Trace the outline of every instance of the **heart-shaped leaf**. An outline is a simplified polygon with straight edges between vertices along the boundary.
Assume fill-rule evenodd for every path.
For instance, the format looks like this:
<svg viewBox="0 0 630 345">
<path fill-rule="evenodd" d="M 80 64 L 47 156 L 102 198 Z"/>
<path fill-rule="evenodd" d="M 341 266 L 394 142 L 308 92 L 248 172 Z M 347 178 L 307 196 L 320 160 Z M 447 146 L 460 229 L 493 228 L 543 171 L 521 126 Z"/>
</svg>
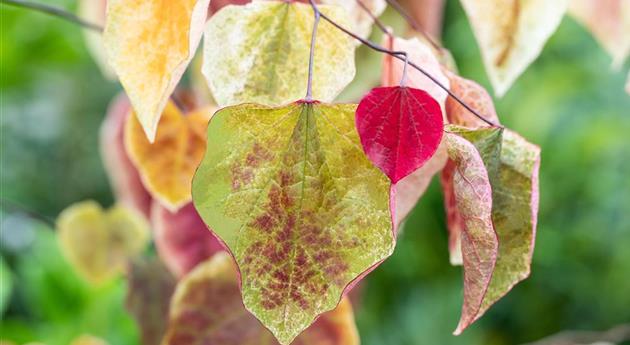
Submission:
<svg viewBox="0 0 630 345">
<path fill-rule="evenodd" d="M 296 2 L 260 1 L 241 6 L 227 6 L 210 18 L 205 31 L 203 73 L 218 105 L 223 106 L 247 102 L 253 102 L 271 105 L 281 105 L 303 97 L 306 93 L 308 70 L 305 65 L 309 60 L 311 36 L 313 28 L 314 15 L 310 5 Z M 355 72 L 354 57 L 355 46 L 349 37 L 326 21 L 320 21 L 314 54 L 313 96 L 324 101 L 332 101 L 354 77 Z M 349 19 L 341 7 L 321 5 L 320 10 L 339 24 L 348 27 Z"/>
<path fill-rule="evenodd" d="M 111 102 L 106 116 L 100 128 L 100 149 L 104 167 L 105 169 L 116 200 L 121 204 L 134 209 L 143 214 L 148 220 L 151 206 L 151 197 L 141 181 L 140 176 L 136 168 L 131 161 L 127 153 L 124 142 L 124 130 L 127 119 L 130 115 L 130 103 L 125 95 L 119 95 Z"/>
<path fill-rule="evenodd" d="M 155 201 L 152 208 L 151 221 L 154 232 L 154 240 L 158 253 L 171 272 L 179 278 L 191 270 L 199 263 L 209 258 L 217 252 L 224 249 L 204 223 L 191 203 L 187 204 L 174 214 Z"/>
<path fill-rule="evenodd" d="M 205 147 L 206 136 L 204 131 L 214 109 L 204 108 L 189 114 L 185 115 L 170 101 L 164 110 L 156 134 L 155 140 L 152 144 L 144 135 L 140 122 L 133 116 L 128 117 L 125 129 L 125 145 L 130 158 L 138 170 L 145 186 L 154 198 L 172 212 L 176 212 L 180 208 L 191 201 L 191 183 L 194 172 L 202 158 Z"/>
<path fill-rule="evenodd" d="M 56 224 L 61 248 L 71 265 L 84 277 L 91 282 L 100 283 L 112 277 L 126 268 L 127 260 L 139 253 L 144 249 L 149 239 L 148 225 L 141 215 L 131 210 L 118 206 L 114 206 L 105 212 L 95 201 L 86 201 L 71 205 L 60 214 Z"/>
<path fill-rule="evenodd" d="M 161 261 L 155 258 L 147 259 L 138 257 L 132 260 L 128 276 L 128 291 L 126 299 L 126 308 L 134 317 L 141 331 L 142 345 L 160 345 L 165 332 L 168 320 L 169 308 L 169 303 L 172 295 L 175 289 L 176 280 L 168 271 Z"/>
<path fill-rule="evenodd" d="M 392 253 L 395 239 L 389 206 L 389 180 L 369 162 L 362 151 L 354 123 L 355 104 L 334 105 L 301 101 L 277 108 L 248 104 L 224 108 L 215 114 L 208 128 L 208 149 L 193 181 L 193 201 L 203 220 L 225 243 L 235 258 L 240 270 L 244 305 L 284 344 L 288 344 L 321 314 L 334 308 L 348 288 Z"/>
<path fill-rule="evenodd" d="M 438 147 L 442 137 L 443 129 L 442 115 L 439 104 L 428 94 L 422 90 L 405 87 L 380 87 L 372 90 L 361 100 L 356 113 L 356 126 L 365 152 L 369 159 L 391 179 L 392 183 L 396 183 L 419 168 L 432 157 Z"/>
<path fill-rule="evenodd" d="M 626 0 L 571 0 L 568 13 L 588 29 L 606 51 L 610 54 L 613 59 L 613 68 L 620 68 L 630 53 L 630 3 Z"/>
<path fill-rule="evenodd" d="M 142 0 L 107 0 L 106 22 L 103 38 L 109 63 L 118 76 L 121 83 L 130 99 L 136 114 L 150 142 L 154 140 L 159 120 L 170 96 L 181 78 L 193 56 L 201 37 L 208 10 L 209 0 L 176 0 L 164 1 Z"/>
<path fill-rule="evenodd" d="M 219 253 L 209 260 L 202 263 L 180 281 L 171 304 L 170 322 L 163 345 L 196 344 L 240 345 L 244 344 L 273 345 L 278 343 L 271 333 L 260 324 L 243 306 L 238 286 L 238 271 L 227 253 Z M 350 303 L 345 297 L 336 309 L 322 315 L 318 320 L 291 343 L 293 345 L 315 345 L 319 344 L 338 345 L 359 345 L 359 340 Z"/>
<path fill-rule="evenodd" d="M 480 48 L 485 67 L 496 94 L 500 96 L 504 95 L 511 85 L 538 56 L 549 37 L 555 32 L 567 9 L 569 0 L 557 0 L 553 1 L 539 0 L 522 1 L 518 0 L 505 0 L 501 1 L 487 0 L 461 0 Z"/>
<path fill-rule="evenodd" d="M 445 142 L 450 160 L 445 169 L 452 176 L 453 192 L 456 206 L 463 225 L 461 235 L 461 248 L 464 270 L 464 299 L 461 319 L 454 334 L 459 334 L 471 323 L 475 320 L 491 280 L 497 259 L 498 247 L 498 239 L 492 221 L 492 191 L 486 168 L 479 153 L 473 144 L 456 134 L 450 132 L 445 135 Z"/>
</svg>

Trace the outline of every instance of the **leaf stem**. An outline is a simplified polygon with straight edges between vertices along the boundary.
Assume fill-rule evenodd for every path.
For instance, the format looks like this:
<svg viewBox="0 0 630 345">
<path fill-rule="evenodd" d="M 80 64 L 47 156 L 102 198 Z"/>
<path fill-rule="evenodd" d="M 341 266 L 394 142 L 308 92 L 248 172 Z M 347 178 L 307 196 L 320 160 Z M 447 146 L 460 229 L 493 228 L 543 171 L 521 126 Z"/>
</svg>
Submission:
<svg viewBox="0 0 630 345">
<path fill-rule="evenodd" d="M 314 3 L 314 0 L 310 0 L 312 6 L 314 10 L 314 21 L 311 40 L 310 53 L 309 60 L 308 73 L 307 90 L 305 99 L 308 103 L 313 100 L 312 93 L 312 87 L 314 64 L 314 55 L 316 39 L 317 32 L 318 26 L 320 19 L 321 14 Z"/>
<path fill-rule="evenodd" d="M 385 48 L 367 39 L 364 39 L 340 25 L 323 13 L 321 13 L 313 0 L 309 1 L 315 12 L 319 12 L 321 17 L 335 27 L 346 34 L 359 41 L 363 44 L 376 51 L 387 54 L 402 61 L 408 60 L 406 52 L 394 51 Z M 407 61 L 409 65 L 424 75 L 446 92 L 450 96 L 475 116 L 489 125 L 496 127 L 502 127 L 502 126 L 487 119 L 472 108 L 456 95 L 448 88 L 428 72 L 418 65 L 411 61 Z"/>
<path fill-rule="evenodd" d="M 26 0 L 0 0 L 0 3 L 7 5 L 29 9 L 57 17 L 91 30 L 102 32 L 104 28 L 99 25 L 83 20 L 74 14 L 62 8 L 45 4 L 43 4 Z"/>
</svg>

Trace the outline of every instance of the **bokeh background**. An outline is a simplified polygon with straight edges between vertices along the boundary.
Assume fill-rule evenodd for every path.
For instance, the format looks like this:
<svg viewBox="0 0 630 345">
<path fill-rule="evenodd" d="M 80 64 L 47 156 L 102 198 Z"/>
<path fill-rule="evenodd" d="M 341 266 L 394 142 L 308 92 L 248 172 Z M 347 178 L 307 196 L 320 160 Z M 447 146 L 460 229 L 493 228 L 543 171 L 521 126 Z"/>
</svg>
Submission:
<svg viewBox="0 0 630 345">
<path fill-rule="evenodd" d="M 503 99 L 495 101 L 502 122 L 542 147 L 540 216 L 531 276 L 488 311 L 483 318 L 458 337 L 451 335 L 459 318 L 462 296 L 462 268 L 449 266 L 444 212 L 439 182 L 435 180 L 408 220 L 393 256 L 366 278 L 361 304 L 356 306 L 356 317 L 363 345 L 443 344 L 524 344 L 564 330 L 605 330 L 630 321 L 630 98 L 623 90 L 627 72 L 610 70 L 610 60 L 588 32 L 567 16 L 542 53 Z M 109 206 L 113 200 L 99 155 L 98 131 L 108 103 L 121 88 L 103 78 L 87 51 L 79 28 L 54 18 L 1 5 L 0 57 L 1 75 L 0 160 L 2 209 L 1 214 L 0 309 L 0 338 L 22 343 L 38 340 L 51 345 L 64 345 L 81 333 L 96 334 L 114 345 L 139 344 L 138 330 L 123 306 L 127 286 L 123 278 L 94 289 L 78 278 L 58 250 L 53 228 L 48 225 L 67 204 L 91 198 Z M 462 75 L 489 87 L 477 47 L 459 1 L 447 1 L 443 41 L 452 52 Z M 363 48 L 358 51 L 358 78 L 340 98 L 350 101 L 377 81 L 380 56 Z M 400 18 L 388 11 L 382 19 L 403 33 Z M 46 2 L 74 9 L 72 0 L 59 0 Z M 15 204 L 23 206 L 34 214 L 22 213 Z"/>
</svg>

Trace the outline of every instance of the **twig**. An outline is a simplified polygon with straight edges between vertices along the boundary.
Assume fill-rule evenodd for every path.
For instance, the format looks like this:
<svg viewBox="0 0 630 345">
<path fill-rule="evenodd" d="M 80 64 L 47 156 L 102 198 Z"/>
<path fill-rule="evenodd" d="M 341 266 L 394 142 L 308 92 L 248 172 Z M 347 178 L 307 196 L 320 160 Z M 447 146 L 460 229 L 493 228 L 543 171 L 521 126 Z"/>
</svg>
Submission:
<svg viewBox="0 0 630 345">
<path fill-rule="evenodd" d="M 4 208 L 13 212 L 22 213 L 26 215 L 31 218 L 35 219 L 42 222 L 46 224 L 52 228 L 55 228 L 55 223 L 54 219 L 33 210 L 31 210 L 24 206 L 20 204 L 10 200 L 4 198 L 0 198 L 0 207 Z"/>
<path fill-rule="evenodd" d="M 321 17 L 335 27 L 363 44 L 376 51 L 390 55 L 404 62 L 406 59 L 406 52 L 399 52 L 390 50 L 366 39 L 364 39 L 350 31 L 334 21 L 325 14 L 320 12 L 318 7 L 313 0 L 309 1 L 315 12 L 319 12 Z M 407 61 L 409 65 L 424 75 L 446 92 L 451 97 L 474 115 L 489 125 L 496 127 L 502 127 L 501 125 L 487 119 L 472 108 L 456 95 L 450 91 L 447 87 L 421 67 L 411 61 Z"/>
<path fill-rule="evenodd" d="M 33 10 L 60 18 L 75 24 L 77 24 L 87 29 L 102 32 L 103 28 L 99 25 L 86 21 L 80 18 L 72 13 L 65 10 L 61 8 L 45 4 L 24 0 L 0 0 L 0 3 L 12 6 L 24 8 Z"/>
</svg>

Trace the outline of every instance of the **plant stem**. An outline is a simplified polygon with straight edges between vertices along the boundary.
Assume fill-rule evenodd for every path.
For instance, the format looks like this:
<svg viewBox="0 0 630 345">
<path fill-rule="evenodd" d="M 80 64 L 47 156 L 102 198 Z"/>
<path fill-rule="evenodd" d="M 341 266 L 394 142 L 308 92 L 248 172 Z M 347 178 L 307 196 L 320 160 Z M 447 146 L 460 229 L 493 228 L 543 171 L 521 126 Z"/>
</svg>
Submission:
<svg viewBox="0 0 630 345">
<path fill-rule="evenodd" d="M 24 206 L 13 201 L 4 198 L 0 198 L 0 206 L 12 212 L 22 213 L 33 219 L 40 221 L 44 223 L 50 227 L 54 229 L 55 227 L 55 223 L 54 219 L 42 214 L 35 211 L 31 210 Z"/>
<path fill-rule="evenodd" d="M 392 51 L 366 39 L 364 39 L 350 31 L 334 21 L 323 13 L 320 12 L 319 9 L 313 0 L 309 0 L 315 12 L 319 12 L 321 17 L 335 27 L 363 44 L 376 51 L 390 55 L 402 61 L 408 60 L 406 52 Z M 451 97 L 474 115 L 489 125 L 496 127 L 502 127 L 501 125 L 487 119 L 472 108 L 456 95 L 450 91 L 447 87 L 421 67 L 411 61 L 407 61 L 409 65 L 424 75 L 446 92 Z"/>
<path fill-rule="evenodd" d="M 321 14 L 317 9 L 316 11 L 316 5 L 314 4 L 314 0 L 310 0 L 314 10 L 314 21 L 311 40 L 310 53 L 309 60 L 308 73 L 307 92 L 305 98 L 307 102 L 313 101 L 312 94 L 312 87 L 314 64 L 314 55 L 316 39 L 317 31 L 320 18 Z"/>
<path fill-rule="evenodd" d="M 60 18 L 75 24 L 77 24 L 87 29 L 102 32 L 103 28 L 99 25 L 85 21 L 72 13 L 64 9 L 57 7 L 45 4 L 24 0 L 0 0 L 0 3 L 12 6 L 24 8 L 33 10 Z"/>
</svg>

